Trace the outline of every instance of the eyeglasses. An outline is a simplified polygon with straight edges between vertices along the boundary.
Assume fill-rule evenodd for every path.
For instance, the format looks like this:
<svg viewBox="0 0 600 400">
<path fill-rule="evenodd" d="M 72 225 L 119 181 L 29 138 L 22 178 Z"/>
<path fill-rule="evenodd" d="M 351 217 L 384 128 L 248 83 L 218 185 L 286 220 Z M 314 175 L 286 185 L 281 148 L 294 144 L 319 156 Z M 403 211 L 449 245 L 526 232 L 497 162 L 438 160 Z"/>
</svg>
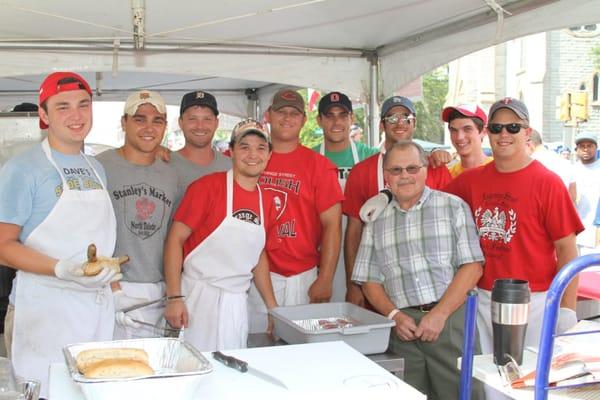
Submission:
<svg viewBox="0 0 600 400">
<path fill-rule="evenodd" d="M 401 122 L 403 124 L 409 124 L 416 118 L 412 115 L 393 114 L 393 115 L 388 116 L 383 118 L 384 121 L 388 123 L 393 125 L 397 124 Z"/>
<path fill-rule="evenodd" d="M 501 133 L 503 128 L 505 128 L 507 132 L 511 134 L 515 134 L 519 133 L 522 128 L 528 128 L 528 126 L 524 124 L 516 123 L 503 124 L 495 123 L 490 123 L 489 125 L 488 123 L 488 128 L 489 132 L 493 134 L 497 134 Z"/>
<path fill-rule="evenodd" d="M 398 167 L 388 168 L 384 170 L 386 171 L 392 175 L 397 176 L 402 174 L 405 169 L 408 174 L 413 175 L 417 174 L 420 170 L 420 169 L 424 167 L 423 165 L 419 166 L 420 165 L 409 165 L 409 166 L 402 168 L 404 167 Z"/>
</svg>

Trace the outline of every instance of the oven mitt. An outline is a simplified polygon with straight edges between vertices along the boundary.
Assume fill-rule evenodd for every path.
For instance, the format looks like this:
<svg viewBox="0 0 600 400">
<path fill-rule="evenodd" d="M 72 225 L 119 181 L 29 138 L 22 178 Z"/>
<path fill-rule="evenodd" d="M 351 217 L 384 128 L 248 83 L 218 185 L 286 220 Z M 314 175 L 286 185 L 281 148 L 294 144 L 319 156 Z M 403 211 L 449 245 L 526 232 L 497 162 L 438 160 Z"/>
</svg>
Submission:
<svg viewBox="0 0 600 400">
<path fill-rule="evenodd" d="M 134 322 L 132 318 L 123 312 L 122 311 L 118 311 L 115 315 L 115 319 L 116 323 L 122 326 L 127 328 L 127 327 L 135 329 L 139 329 L 142 325 L 135 322 Z"/>
<path fill-rule="evenodd" d="M 361 208 L 359 212 L 360 218 L 362 221 L 366 223 L 375 221 L 384 210 L 392 198 L 391 192 L 388 190 L 384 190 L 379 193 L 366 201 Z"/>
<path fill-rule="evenodd" d="M 103 288 L 111 282 L 117 281 L 121 279 L 123 275 L 111 269 L 106 267 L 101 270 L 97 275 L 91 276 L 84 276 L 83 265 L 68 259 L 66 260 L 59 260 L 54 267 L 55 276 L 60 279 L 67 281 L 71 281 L 88 288 Z"/>
</svg>

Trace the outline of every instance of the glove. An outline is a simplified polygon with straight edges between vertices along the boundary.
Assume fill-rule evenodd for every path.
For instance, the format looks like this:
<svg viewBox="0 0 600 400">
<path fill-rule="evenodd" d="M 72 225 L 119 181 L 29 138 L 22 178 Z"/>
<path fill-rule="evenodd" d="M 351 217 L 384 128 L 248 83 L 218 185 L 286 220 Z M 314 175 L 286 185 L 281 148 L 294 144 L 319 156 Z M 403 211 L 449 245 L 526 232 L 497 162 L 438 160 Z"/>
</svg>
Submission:
<svg viewBox="0 0 600 400">
<path fill-rule="evenodd" d="M 103 288 L 111 282 L 117 281 L 122 278 L 122 274 L 118 273 L 110 268 L 104 267 L 101 272 L 94 276 L 84 276 L 83 267 L 81 263 L 74 262 L 70 260 L 59 260 L 54 267 L 55 276 L 60 279 L 67 281 L 71 281 L 88 288 Z"/>
<path fill-rule="evenodd" d="M 577 324 L 578 320 L 577 321 L 577 316 L 575 311 L 569 308 L 561 307 L 559 310 L 557 328 L 557 333 L 561 334 L 565 332 L 570 329 Z"/>
<path fill-rule="evenodd" d="M 383 211 L 391 200 L 392 196 L 390 191 L 386 189 L 377 194 L 366 201 L 361 208 L 359 214 L 362 221 L 366 223 L 375 221 Z"/>
<path fill-rule="evenodd" d="M 115 315 L 115 320 L 117 324 L 125 328 L 129 328 L 138 329 L 141 327 L 141 324 L 134 322 L 132 318 L 123 312 L 122 311 L 118 311 Z"/>
<path fill-rule="evenodd" d="M 120 290 L 113 291 L 113 295 L 114 301 L 115 311 L 121 311 L 126 308 L 142 303 L 146 301 L 146 299 L 128 296 L 124 291 L 119 289 Z"/>
</svg>

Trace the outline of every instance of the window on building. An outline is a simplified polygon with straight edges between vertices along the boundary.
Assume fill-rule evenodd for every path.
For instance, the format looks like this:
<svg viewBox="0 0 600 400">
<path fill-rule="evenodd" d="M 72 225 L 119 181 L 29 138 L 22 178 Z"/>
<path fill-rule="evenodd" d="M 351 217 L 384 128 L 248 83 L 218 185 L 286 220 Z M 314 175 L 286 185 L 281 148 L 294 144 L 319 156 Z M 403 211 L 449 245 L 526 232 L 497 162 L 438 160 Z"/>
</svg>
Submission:
<svg viewBox="0 0 600 400">
<path fill-rule="evenodd" d="M 600 101 L 600 78 L 599 73 L 595 73 L 593 76 L 592 83 L 592 102 L 596 103 Z"/>
</svg>

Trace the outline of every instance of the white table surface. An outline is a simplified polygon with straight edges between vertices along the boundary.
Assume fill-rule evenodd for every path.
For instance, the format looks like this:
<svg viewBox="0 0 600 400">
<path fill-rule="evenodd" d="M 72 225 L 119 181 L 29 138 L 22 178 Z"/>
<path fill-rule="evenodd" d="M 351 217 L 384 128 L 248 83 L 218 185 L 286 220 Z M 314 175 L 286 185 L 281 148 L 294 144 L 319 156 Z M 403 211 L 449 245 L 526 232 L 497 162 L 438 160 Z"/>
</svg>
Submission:
<svg viewBox="0 0 600 400">
<path fill-rule="evenodd" d="M 513 399 L 520 400 L 530 400 L 534 398 L 534 388 L 513 389 L 511 386 L 505 387 L 503 384 L 491 354 L 486 355 L 478 355 L 474 357 L 473 370 L 473 377 L 483 382 Z M 586 387 L 574 389 L 570 389 L 550 390 L 548 399 L 557 400 L 575 400 L 600 400 L 600 384 Z M 530 372 L 536 368 L 537 356 L 535 352 L 526 349 L 524 352 L 523 361 L 521 368 L 523 373 Z"/>
<path fill-rule="evenodd" d="M 212 364 L 214 370 L 203 377 L 194 397 L 208 399 L 256 398 L 265 399 L 273 398 L 282 399 L 309 398 L 329 393 L 338 398 L 356 398 L 361 397 L 382 399 L 425 400 L 425 396 L 343 342 L 330 342 L 233 350 L 223 352 L 246 361 L 253 367 L 276 377 L 285 383 L 289 390 L 279 387 L 246 373 L 241 373 L 214 360 L 209 353 L 203 353 Z M 75 382 L 71 379 L 65 364 L 53 364 L 50 369 L 50 400 L 84 400 L 84 396 Z"/>
</svg>

